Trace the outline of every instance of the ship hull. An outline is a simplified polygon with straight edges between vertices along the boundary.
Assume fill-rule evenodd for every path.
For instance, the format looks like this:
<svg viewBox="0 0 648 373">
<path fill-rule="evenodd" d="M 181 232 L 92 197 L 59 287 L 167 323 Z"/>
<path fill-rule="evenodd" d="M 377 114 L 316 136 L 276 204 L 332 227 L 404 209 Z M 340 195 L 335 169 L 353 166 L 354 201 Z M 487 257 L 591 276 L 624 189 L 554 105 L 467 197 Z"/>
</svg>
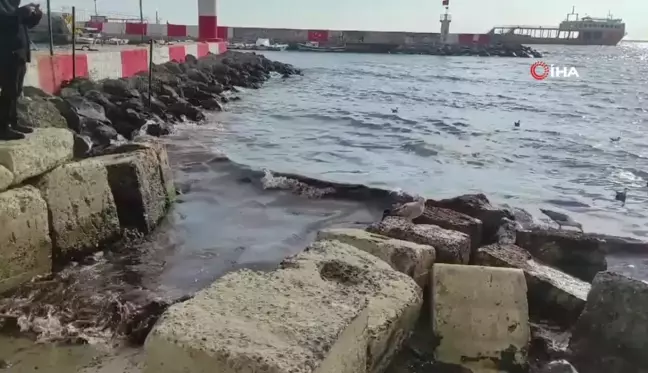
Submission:
<svg viewBox="0 0 648 373">
<path fill-rule="evenodd" d="M 618 45 L 622 38 L 614 38 L 595 40 L 587 40 L 578 38 L 572 39 L 550 38 L 541 38 L 518 35 L 492 35 L 491 40 L 495 43 L 509 43 L 530 44 L 535 45 L 539 44 L 550 45 L 589 45 L 610 46 L 614 46 Z"/>
<path fill-rule="evenodd" d="M 346 49 L 346 47 L 328 47 L 312 46 L 301 44 L 297 44 L 297 48 L 299 51 L 318 52 L 344 52 Z"/>
</svg>

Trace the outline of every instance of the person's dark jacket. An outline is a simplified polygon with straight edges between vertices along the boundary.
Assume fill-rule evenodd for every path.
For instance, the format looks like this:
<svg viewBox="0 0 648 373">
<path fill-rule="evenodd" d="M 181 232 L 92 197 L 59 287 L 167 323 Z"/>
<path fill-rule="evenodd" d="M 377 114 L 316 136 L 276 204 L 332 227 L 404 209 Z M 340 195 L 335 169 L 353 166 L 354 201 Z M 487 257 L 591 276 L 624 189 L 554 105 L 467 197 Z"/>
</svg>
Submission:
<svg viewBox="0 0 648 373">
<path fill-rule="evenodd" d="M 24 6 L 17 9 L 16 13 L 9 15 L 0 14 L 0 58 L 7 58 L 12 55 L 14 55 L 25 62 L 31 62 L 31 43 L 28 30 L 38 25 L 42 18 L 42 12 L 38 9 L 32 12 L 29 6 Z"/>
</svg>

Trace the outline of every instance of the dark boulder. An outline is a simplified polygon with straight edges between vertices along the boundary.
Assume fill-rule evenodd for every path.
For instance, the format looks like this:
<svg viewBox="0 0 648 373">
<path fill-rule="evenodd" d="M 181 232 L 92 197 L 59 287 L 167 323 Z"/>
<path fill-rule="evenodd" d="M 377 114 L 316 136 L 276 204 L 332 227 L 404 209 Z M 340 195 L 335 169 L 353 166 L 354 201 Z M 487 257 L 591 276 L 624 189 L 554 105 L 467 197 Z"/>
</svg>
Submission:
<svg viewBox="0 0 648 373">
<path fill-rule="evenodd" d="M 74 144 L 73 153 L 75 158 L 84 158 L 90 155 L 90 153 L 93 147 L 92 140 L 90 137 L 84 135 L 74 134 Z"/>
<path fill-rule="evenodd" d="M 53 96 L 49 94 L 38 88 L 30 86 L 26 86 L 24 87 L 23 88 L 23 93 L 24 97 L 32 97 L 48 98 L 53 97 Z"/>
<path fill-rule="evenodd" d="M 185 63 L 191 65 L 195 65 L 198 61 L 198 59 L 193 55 L 189 54 L 185 56 Z"/>
<path fill-rule="evenodd" d="M 151 136 L 158 137 L 171 134 L 172 130 L 170 125 L 164 122 L 160 121 L 149 121 L 141 128 L 146 134 Z"/>
<path fill-rule="evenodd" d="M 91 101 L 96 103 L 102 106 L 106 112 L 110 110 L 116 110 L 117 108 L 116 104 L 110 99 L 109 95 L 101 92 L 97 90 L 92 90 L 85 93 L 84 98 Z"/>
<path fill-rule="evenodd" d="M 529 347 L 529 354 L 530 364 L 532 368 L 531 372 L 537 372 L 548 363 L 552 361 L 563 359 L 567 356 L 567 348 L 571 334 L 568 329 L 545 322 L 530 322 L 531 341 Z"/>
<path fill-rule="evenodd" d="M 487 197 L 483 194 L 470 194 L 436 201 L 431 199 L 426 201 L 426 206 L 450 209 L 467 215 L 480 220 L 483 224 L 482 233 L 482 244 L 487 244 L 496 242 L 497 238 L 497 232 L 502 223 L 502 218 L 515 219 L 509 211 L 492 206 Z"/>
<path fill-rule="evenodd" d="M 648 284 L 642 281 L 629 278 L 619 274 L 608 272 L 601 272 L 595 278 L 592 284 L 592 288 L 587 298 L 587 304 L 573 331 L 569 346 L 571 354 L 570 361 L 579 371 L 589 373 L 637 373 L 648 372 L 648 303 Z"/>
<path fill-rule="evenodd" d="M 517 245 L 526 249 L 535 257 L 542 261 L 584 281 L 591 282 L 598 272 L 607 270 L 606 252 L 601 240 L 576 231 L 534 229 L 517 232 Z"/>
<path fill-rule="evenodd" d="M 517 232 L 521 230 L 520 224 L 516 221 L 511 220 L 506 218 L 502 218 L 502 223 L 496 233 L 496 242 L 500 244 L 515 244 L 517 239 Z"/>
<path fill-rule="evenodd" d="M 169 112 L 176 116 L 176 118 L 180 119 L 185 116 L 187 119 L 192 121 L 197 122 L 204 120 L 205 118 L 204 114 L 197 108 L 185 100 L 181 99 L 169 106 Z"/>
<path fill-rule="evenodd" d="M 131 88 L 127 80 L 122 78 L 123 79 L 107 79 L 102 82 L 102 90 L 107 93 L 122 99 L 137 98 L 141 98 L 141 94 L 135 89 Z"/>
<path fill-rule="evenodd" d="M 52 100 L 45 97 L 31 96 L 33 97 L 24 97 L 19 99 L 17 107 L 18 120 L 18 124 L 29 127 L 40 128 L 48 127 L 61 128 L 66 128 L 68 127 L 66 119 L 61 114 Z"/>
<path fill-rule="evenodd" d="M 215 111 L 222 111 L 224 110 L 222 105 L 221 104 L 217 99 L 213 98 L 211 98 L 200 101 L 200 106 L 206 109 L 206 110 Z"/>
<path fill-rule="evenodd" d="M 84 95 L 90 91 L 97 90 L 99 87 L 99 83 L 94 82 L 87 78 L 78 77 L 64 84 L 64 89 L 69 89 L 71 93 L 72 90 L 77 91 L 80 95 Z"/>
<path fill-rule="evenodd" d="M 56 100 L 57 107 L 66 119 L 68 127 L 75 131 L 78 134 L 91 139 L 93 146 L 105 146 L 118 138 L 118 133 L 112 126 L 111 122 L 107 117 L 104 108 L 99 104 L 89 100 L 81 96 L 73 96 L 63 99 Z"/>
<path fill-rule="evenodd" d="M 66 98 L 70 97 L 81 96 L 81 94 L 77 89 L 70 87 L 63 87 L 59 93 L 59 97 Z"/>
<path fill-rule="evenodd" d="M 648 254 L 648 242 L 628 237 L 622 237 L 600 234 L 588 233 L 587 235 L 603 241 L 601 244 L 604 248 L 607 254 Z"/>
</svg>

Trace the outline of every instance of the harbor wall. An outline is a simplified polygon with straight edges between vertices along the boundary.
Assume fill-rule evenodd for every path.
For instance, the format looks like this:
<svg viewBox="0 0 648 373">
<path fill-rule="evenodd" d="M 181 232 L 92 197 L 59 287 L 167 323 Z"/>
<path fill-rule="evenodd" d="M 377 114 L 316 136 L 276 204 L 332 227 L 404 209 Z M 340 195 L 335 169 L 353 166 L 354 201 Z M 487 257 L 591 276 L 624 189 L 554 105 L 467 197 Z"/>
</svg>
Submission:
<svg viewBox="0 0 648 373">
<path fill-rule="evenodd" d="M 407 45 L 434 44 L 440 42 L 440 34 L 429 32 L 399 32 L 377 31 L 298 29 L 276 28 L 231 27 L 222 26 L 218 28 L 218 38 L 232 42 L 242 42 L 253 43 L 259 38 L 267 38 L 276 43 L 303 43 L 308 42 L 333 43 L 357 43 L 380 44 Z M 198 35 L 198 26 L 165 24 L 115 23 L 86 23 L 86 27 L 93 27 L 102 31 L 102 35 L 132 40 L 136 40 L 142 36 L 175 40 L 196 39 Z M 489 44 L 491 40 L 488 34 L 473 34 L 455 33 L 448 36 L 448 44 L 462 44 L 466 45 L 479 44 Z"/>
<path fill-rule="evenodd" d="M 148 71 L 149 65 L 149 47 L 121 46 L 104 46 L 100 51 L 79 52 L 76 56 L 76 74 L 73 74 L 73 56 L 69 52 L 52 56 L 36 53 L 29 64 L 25 80 L 25 85 L 39 88 L 48 93 L 56 93 L 60 88 L 62 83 L 70 80 L 74 77 L 85 77 L 95 80 L 128 77 L 132 76 L 143 71 Z M 227 42 L 216 42 L 214 43 L 201 43 L 181 44 L 169 46 L 155 46 L 153 53 L 153 64 L 159 64 L 174 60 L 183 63 L 187 55 L 202 57 L 209 53 L 220 54 L 227 51 Z"/>
</svg>

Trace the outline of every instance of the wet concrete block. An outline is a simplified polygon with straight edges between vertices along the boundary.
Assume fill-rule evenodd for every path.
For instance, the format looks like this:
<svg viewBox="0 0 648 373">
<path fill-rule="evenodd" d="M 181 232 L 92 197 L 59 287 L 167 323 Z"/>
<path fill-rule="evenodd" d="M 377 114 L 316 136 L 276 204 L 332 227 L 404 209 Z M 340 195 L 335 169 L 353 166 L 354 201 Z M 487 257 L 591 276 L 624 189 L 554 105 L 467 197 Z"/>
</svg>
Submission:
<svg viewBox="0 0 648 373">
<path fill-rule="evenodd" d="M 471 241 L 471 246 L 473 253 L 481 245 L 482 235 L 482 223 L 480 220 L 459 212 L 449 209 L 430 206 L 426 206 L 424 213 L 413 221 L 416 224 L 420 224 L 435 225 L 440 227 L 446 229 L 462 232 L 468 235 Z"/>
<path fill-rule="evenodd" d="M 421 298 L 420 290 L 411 278 L 399 273 L 377 258 L 338 241 L 320 241 L 311 245 L 302 253 L 285 260 L 277 270 L 265 273 L 243 270 L 225 276 L 187 302 L 171 306 L 156 325 L 145 343 L 147 358 L 147 372 L 220 372 L 224 373 L 260 371 L 281 372 L 355 373 L 369 371 L 378 373 L 382 371 L 384 363 L 408 336 L 420 310 Z"/>
<path fill-rule="evenodd" d="M 356 285 L 354 291 L 365 294 L 369 300 L 367 363 L 367 372 L 376 373 L 383 372 L 403 343 L 410 335 L 418 319 L 422 304 L 422 292 L 411 277 L 396 271 L 387 263 L 372 254 L 359 250 L 354 246 L 345 244 L 338 240 L 316 242 L 294 259 L 304 262 L 314 262 L 319 267 L 330 266 L 335 271 L 345 267 L 361 269 L 367 281 Z"/>
<path fill-rule="evenodd" d="M 0 245 L 0 293 L 19 285 L 34 276 L 50 272 L 52 267 L 51 263 L 52 245 L 49 234 L 48 213 L 46 204 L 37 189 L 31 186 L 25 186 L 0 193 Z"/>
<path fill-rule="evenodd" d="M 524 249 L 514 245 L 493 244 L 479 249 L 475 261 L 477 265 L 517 268 L 524 271 L 527 283 L 528 293 L 528 300 L 531 314 L 539 319 L 550 320 L 564 327 L 570 327 L 575 323 L 585 306 L 587 295 L 590 290 L 590 284 L 537 261 Z"/>
<path fill-rule="evenodd" d="M 27 135 L 25 139 L 12 141 L 4 141 L 0 142 L 0 164 L 13 175 L 11 185 L 17 185 L 30 178 L 41 175 L 72 159 L 73 155 L 74 139 L 73 133 L 69 129 L 53 128 L 34 129 L 34 133 Z M 6 173 L 0 171 L 0 175 L 5 174 L 0 179 L 4 179 L 8 177 Z"/>
<path fill-rule="evenodd" d="M 432 321 L 434 333 L 439 341 L 435 354 L 438 361 L 450 364 L 461 364 L 475 371 L 503 371 L 512 372 L 523 371 L 527 364 L 527 354 L 530 337 L 528 317 L 527 290 L 524 272 L 518 269 L 444 264 L 435 264 L 432 277 Z"/>
<path fill-rule="evenodd" d="M 120 223 L 123 228 L 135 229 L 147 234 L 153 231 L 159 222 L 165 215 L 168 205 L 167 191 L 163 182 L 159 159 L 157 153 L 152 149 L 147 149 L 131 152 L 104 156 L 96 158 L 106 166 L 110 188 L 116 205 Z"/>
<path fill-rule="evenodd" d="M 12 173 L 5 167 L 0 165 L 0 192 L 5 190 L 9 188 L 9 187 L 12 183 L 14 178 Z"/>
<path fill-rule="evenodd" d="M 421 288 L 425 288 L 429 282 L 429 275 L 435 260 L 435 251 L 432 246 L 417 244 L 412 242 L 395 239 L 380 235 L 371 233 L 360 229 L 328 229 L 318 232 L 317 241 L 330 240 L 336 240 L 348 244 L 373 255 L 389 264 L 392 268 L 413 278 Z"/>
<path fill-rule="evenodd" d="M 434 247 L 436 251 L 436 262 L 445 263 L 468 264 L 470 260 L 471 247 L 470 238 L 467 234 L 456 231 L 444 229 L 435 225 L 415 224 L 402 218 L 389 216 L 382 221 L 372 224 L 367 229 L 368 232 L 382 235 L 393 238 L 412 242 L 424 245 L 429 245 Z"/>
<path fill-rule="evenodd" d="M 145 141 L 137 142 L 140 144 L 154 151 L 158 158 L 161 178 L 167 195 L 167 201 L 169 204 L 176 199 L 176 192 L 172 168 L 171 168 L 165 144 L 161 140 L 147 137 Z"/>
<path fill-rule="evenodd" d="M 50 232 L 54 249 L 55 259 L 62 258 L 75 258 L 100 249 L 102 244 L 111 242 L 120 236 L 120 228 L 116 206 L 108 183 L 107 172 L 102 162 L 96 159 L 87 159 L 77 162 L 69 163 L 58 167 L 36 180 L 35 185 L 40 191 L 48 207 L 50 218 Z"/>
<path fill-rule="evenodd" d="M 645 311 L 648 307 L 648 283 L 611 272 L 601 272 L 594 279 L 590 293 L 588 294 L 586 307 L 573 330 L 569 346 L 571 352 L 570 361 L 580 372 L 593 373 L 605 373 L 648 372 L 648 315 Z"/>
<path fill-rule="evenodd" d="M 517 245 L 527 250 L 535 257 L 547 264 L 557 268 L 571 275 L 590 283 L 599 271 L 605 271 L 607 267 L 606 254 L 603 240 L 576 231 L 547 229 L 531 229 L 517 232 Z"/>
<path fill-rule="evenodd" d="M 501 224 L 502 218 L 515 219 L 509 211 L 499 208 L 493 206 L 484 194 L 469 194 L 459 196 L 452 198 L 440 200 L 427 199 L 426 203 L 426 207 L 435 207 L 453 210 L 480 220 L 482 223 L 482 244 L 493 243 L 496 238 L 496 234 Z"/>
</svg>

